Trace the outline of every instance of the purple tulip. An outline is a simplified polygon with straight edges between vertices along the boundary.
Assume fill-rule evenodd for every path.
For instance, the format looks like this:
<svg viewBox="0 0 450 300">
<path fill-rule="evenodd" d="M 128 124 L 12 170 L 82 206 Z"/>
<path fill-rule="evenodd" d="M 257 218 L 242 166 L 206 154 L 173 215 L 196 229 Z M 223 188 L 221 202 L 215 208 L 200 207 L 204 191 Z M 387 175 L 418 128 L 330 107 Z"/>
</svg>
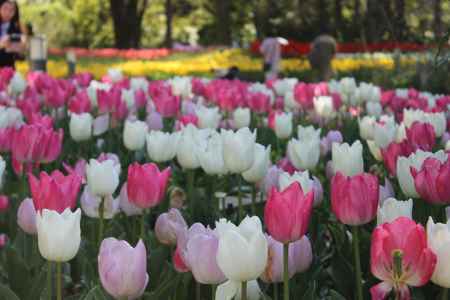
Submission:
<svg viewBox="0 0 450 300">
<path fill-rule="evenodd" d="M 266 193 L 270 193 L 268 192 L 274 187 L 278 188 L 279 177 L 282 172 L 283 174 L 283 170 L 276 165 L 272 165 L 268 170 L 263 180 L 263 188 Z"/>
<path fill-rule="evenodd" d="M 392 185 L 388 178 L 386 176 L 385 180 L 385 184 L 384 186 L 380 185 L 379 192 L 379 201 L 380 205 L 388 198 L 395 198 L 395 193 Z"/>
<path fill-rule="evenodd" d="M 20 228 L 25 232 L 29 234 L 36 234 L 37 232 L 36 221 L 36 210 L 34 206 L 33 200 L 30 198 L 25 198 L 21 203 L 18 209 L 17 214 L 17 221 Z"/>
<path fill-rule="evenodd" d="M 305 235 L 299 240 L 289 244 L 289 278 L 291 278 L 297 273 L 303 272 L 309 268 L 313 258 L 311 244 L 307 236 Z M 265 271 L 260 277 L 265 283 L 283 282 L 283 244 L 277 241 L 270 236 L 267 236 L 269 251 L 268 262 Z"/>
<path fill-rule="evenodd" d="M 143 211 L 143 209 L 138 207 L 132 203 L 128 200 L 127 187 L 127 182 L 125 182 L 122 186 L 119 197 L 119 206 L 122 211 L 128 216 L 141 215 Z"/>
<path fill-rule="evenodd" d="M 163 128 L 163 122 L 161 114 L 155 111 L 151 111 L 147 116 L 146 122 L 148 126 L 149 130 L 162 130 Z"/>
<path fill-rule="evenodd" d="M 183 229 L 187 229 L 187 225 L 183 217 L 177 208 L 172 208 L 167 212 L 160 215 L 158 217 L 155 224 L 155 234 L 158 239 L 162 244 L 171 245 L 176 245 L 177 241 L 177 232 Z"/>
<path fill-rule="evenodd" d="M 135 248 L 123 240 L 118 240 L 114 238 L 108 238 L 102 241 L 98 258 L 98 270 L 103 288 L 112 296 L 116 299 L 136 299 L 142 295 L 147 285 L 149 278 L 147 271 L 147 258 L 146 249 L 144 243 L 140 239 Z"/>
<path fill-rule="evenodd" d="M 215 232 L 209 228 L 205 228 L 202 224 L 198 223 L 192 225 L 189 231 L 187 240 L 185 257 L 188 264 L 196 281 L 203 284 L 219 284 L 225 281 L 226 278 L 217 264 L 216 258 L 218 247 L 218 238 Z"/>
</svg>

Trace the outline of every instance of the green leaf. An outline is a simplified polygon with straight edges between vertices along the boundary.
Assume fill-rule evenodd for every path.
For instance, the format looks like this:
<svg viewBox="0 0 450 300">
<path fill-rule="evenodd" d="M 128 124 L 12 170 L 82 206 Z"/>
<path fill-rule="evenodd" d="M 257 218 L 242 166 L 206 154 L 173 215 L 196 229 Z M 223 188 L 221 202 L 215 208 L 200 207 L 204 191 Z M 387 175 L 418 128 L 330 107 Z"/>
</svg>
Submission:
<svg viewBox="0 0 450 300">
<path fill-rule="evenodd" d="M 25 299 L 27 293 L 31 284 L 30 271 L 22 258 L 13 247 L 8 247 L 6 250 L 6 267 L 8 275 L 9 284 L 11 288 L 21 299 Z"/>
<path fill-rule="evenodd" d="M 0 284 L 0 300 L 20 300 L 20 298 L 11 290 L 6 286 L 2 284 Z"/>
<path fill-rule="evenodd" d="M 103 292 L 101 287 L 99 286 L 95 286 L 97 287 L 92 288 L 84 298 L 84 300 L 106 300 L 108 299 Z"/>
<path fill-rule="evenodd" d="M 307 290 L 303 296 L 302 299 L 307 300 L 313 300 L 317 299 L 316 294 L 317 287 L 317 283 L 316 281 L 312 281 Z"/>
<path fill-rule="evenodd" d="M 43 267 L 40 272 L 41 273 L 37 274 L 36 278 L 33 278 L 33 283 L 27 294 L 27 298 L 25 299 L 32 300 L 37 299 L 37 297 L 41 296 L 42 292 L 46 286 L 47 274 L 47 268 Z"/>
</svg>

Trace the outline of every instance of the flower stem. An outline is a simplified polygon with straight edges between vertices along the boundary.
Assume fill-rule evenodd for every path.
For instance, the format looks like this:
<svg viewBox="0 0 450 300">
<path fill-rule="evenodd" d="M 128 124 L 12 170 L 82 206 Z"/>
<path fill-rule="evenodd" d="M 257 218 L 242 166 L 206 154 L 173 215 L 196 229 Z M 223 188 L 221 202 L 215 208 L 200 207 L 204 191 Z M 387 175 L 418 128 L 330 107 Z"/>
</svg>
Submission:
<svg viewBox="0 0 450 300">
<path fill-rule="evenodd" d="M 62 300 L 62 264 L 61 262 L 57 262 L 56 265 L 57 272 L 56 276 L 57 280 L 56 279 L 57 285 L 57 300 Z"/>
<path fill-rule="evenodd" d="M 273 298 L 274 300 L 278 300 L 278 292 L 279 294 L 278 287 L 278 283 L 274 282 L 273 284 L 274 286 Z"/>
<path fill-rule="evenodd" d="M 358 231 L 358 227 L 356 226 L 352 226 L 353 251 L 354 252 L 356 279 L 356 291 L 357 295 L 356 299 L 359 300 L 363 300 L 362 283 L 362 276 L 360 259 L 359 242 Z"/>
<path fill-rule="evenodd" d="M 244 280 L 241 284 L 241 300 L 247 300 L 247 282 L 245 281 Z"/>
<path fill-rule="evenodd" d="M 256 185 L 254 185 L 256 184 L 252 185 L 252 215 L 256 215 Z"/>
<path fill-rule="evenodd" d="M 47 268 L 47 292 L 48 300 L 52 300 L 52 265 L 51 261 L 48 261 Z"/>
<path fill-rule="evenodd" d="M 211 285 L 212 296 L 211 299 L 214 300 L 215 298 L 216 291 L 217 287 L 214 283 L 213 285 Z"/>
<path fill-rule="evenodd" d="M 441 297 L 442 300 L 448 300 L 448 289 L 446 288 L 442 288 L 442 292 Z"/>
<path fill-rule="evenodd" d="M 140 237 L 143 241 L 144 243 L 145 239 L 145 224 L 146 210 L 143 210 L 141 217 L 140 232 Z"/>
<path fill-rule="evenodd" d="M 283 270 L 284 290 L 284 300 L 289 300 L 289 270 L 288 272 L 289 264 L 289 243 L 285 243 L 287 244 L 283 244 Z"/>
<path fill-rule="evenodd" d="M 200 283 L 196 281 L 196 300 L 200 300 L 201 298 L 201 288 Z"/>
<path fill-rule="evenodd" d="M 102 198 L 99 207 L 99 220 L 98 237 L 98 246 L 100 246 L 100 244 L 103 238 L 104 224 L 104 198 Z"/>
<path fill-rule="evenodd" d="M 241 176 L 239 175 L 237 175 L 238 185 L 238 220 L 239 222 L 242 218 L 244 213 L 243 210 L 242 200 L 241 185 Z"/>
</svg>

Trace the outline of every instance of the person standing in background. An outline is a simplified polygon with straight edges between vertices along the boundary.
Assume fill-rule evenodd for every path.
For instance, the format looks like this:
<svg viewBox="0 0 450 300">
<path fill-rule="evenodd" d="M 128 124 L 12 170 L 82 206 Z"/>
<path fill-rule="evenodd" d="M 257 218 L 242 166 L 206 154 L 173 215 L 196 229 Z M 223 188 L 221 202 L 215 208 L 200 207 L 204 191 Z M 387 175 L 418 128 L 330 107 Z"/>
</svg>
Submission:
<svg viewBox="0 0 450 300">
<path fill-rule="evenodd" d="M 13 0 L 7 0 L 0 3 L 0 67 L 15 67 L 15 61 L 22 55 L 25 50 L 26 46 L 25 36 L 21 27 L 19 10 L 17 2 Z"/>
<path fill-rule="evenodd" d="M 264 60 L 263 70 L 265 73 L 265 81 L 276 79 L 278 75 L 280 69 L 281 53 L 281 45 L 286 45 L 289 43 L 286 39 L 278 37 L 266 37 L 263 41 L 260 47 L 260 52 L 262 53 Z"/>
</svg>

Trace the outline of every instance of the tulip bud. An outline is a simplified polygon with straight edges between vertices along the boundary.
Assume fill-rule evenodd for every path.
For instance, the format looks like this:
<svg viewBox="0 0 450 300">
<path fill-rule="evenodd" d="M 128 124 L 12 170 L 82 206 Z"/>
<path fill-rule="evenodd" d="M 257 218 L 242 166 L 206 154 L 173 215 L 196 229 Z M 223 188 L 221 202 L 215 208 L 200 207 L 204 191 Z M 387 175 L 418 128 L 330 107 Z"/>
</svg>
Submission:
<svg viewBox="0 0 450 300">
<path fill-rule="evenodd" d="M 74 258 L 78 251 L 80 245 L 81 239 L 80 218 L 81 220 L 81 210 L 77 209 L 73 214 L 68 208 L 61 213 L 61 214 L 56 211 L 45 209 L 37 213 L 36 219 L 36 223 L 38 238 L 38 246 L 41 254 L 47 261 L 62 262 L 66 262 Z"/>
<path fill-rule="evenodd" d="M 71 137 L 75 142 L 85 141 L 91 138 L 92 134 L 93 122 L 93 118 L 90 113 L 86 113 L 78 114 L 72 113 L 70 118 L 69 129 Z"/>
<path fill-rule="evenodd" d="M 428 247 L 430 247 L 437 256 L 437 260 L 436 267 L 431 278 L 432 282 L 442 287 L 446 288 L 450 288 L 450 260 L 448 255 L 448 251 L 450 244 L 450 222 L 444 223 L 434 223 L 432 217 L 429 217 L 427 224 L 427 241 Z"/>
<path fill-rule="evenodd" d="M 237 108 L 233 113 L 233 118 L 234 124 L 236 129 L 238 129 L 251 126 L 250 125 L 251 119 L 251 112 L 249 108 Z"/>
<path fill-rule="evenodd" d="M 210 128 L 214 129 L 218 127 L 221 119 L 221 115 L 218 107 L 209 108 L 202 106 L 198 106 L 196 110 L 196 114 L 198 118 L 198 122 L 199 128 Z"/>
<path fill-rule="evenodd" d="M 275 118 L 274 123 L 274 127 L 273 129 L 277 138 L 282 139 L 286 139 L 290 137 L 292 133 L 293 129 L 293 117 L 292 113 L 275 113 L 274 118 Z"/>
<path fill-rule="evenodd" d="M 363 147 L 359 140 L 358 140 L 351 145 L 351 147 L 348 143 L 340 144 L 334 143 L 332 146 L 332 159 L 334 172 L 341 172 L 347 176 L 351 176 L 365 172 L 364 171 L 364 163 L 362 153 Z"/>
<path fill-rule="evenodd" d="M 134 151 L 139 150 L 143 148 L 145 144 L 146 134 L 148 130 L 147 124 L 142 121 L 137 121 L 139 120 L 133 122 L 129 120 L 126 120 L 125 123 L 123 135 L 123 140 L 125 147 L 129 150 Z"/>
<path fill-rule="evenodd" d="M 155 224 L 155 234 L 158 239 L 162 244 L 171 245 L 176 245 L 177 239 L 177 232 L 180 230 L 187 229 L 187 225 L 183 217 L 178 209 L 172 208 L 168 212 L 160 214 L 158 217 Z"/>
<path fill-rule="evenodd" d="M 116 189 L 119 183 L 120 165 L 115 164 L 115 162 L 110 159 L 100 162 L 94 159 L 90 159 L 89 163 L 86 167 L 87 182 L 91 192 L 94 195 L 102 197 L 112 195 Z"/>
<path fill-rule="evenodd" d="M 124 240 L 118 240 L 114 238 L 107 238 L 102 241 L 100 248 L 98 259 L 98 270 L 102 286 L 108 293 L 116 299 L 134 299 L 138 298 L 143 294 L 148 282 L 149 278 L 147 271 L 147 255 L 144 243 L 140 240 L 134 248 Z"/>
<path fill-rule="evenodd" d="M 405 201 L 400 201 L 393 198 L 389 198 L 380 203 L 381 204 L 378 208 L 377 217 L 377 225 L 385 223 L 389 223 L 401 216 L 407 217 L 412 219 L 412 215 L 413 203 L 412 199 Z"/>
<path fill-rule="evenodd" d="M 35 234 L 37 233 L 36 222 L 36 211 L 33 202 L 34 201 L 30 198 L 25 198 L 21 203 L 18 209 L 17 214 L 17 222 L 20 228 L 25 232 L 29 234 Z"/>
<path fill-rule="evenodd" d="M 223 141 L 223 151 L 225 166 L 231 173 L 236 174 L 242 173 L 248 170 L 252 167 L 254 160 L 255 147 L 256 135 L 256 129 L 253 133 L 246 127 L 238 130 L 239 131 L 234 132 L 230 130 L 222 130 L 221 133 Z"/>
<path fill-rule="evenodd" d="M 378 180 L 376 176 L 366 173 L 359 174 L 351 177 L 348 177 L 339 172 L 333 177 L 331 184 L 331 199 L 332 211 L 340 222 L 349 225 L 362 225 L 368 223 L 376 216 L 379 197 L 379 189 Z"/>
<path fill-rule="evenodd" d="M 270 144 L 267 148 L 260 144 L 256 143 L 255 148 L 254 159 L 252 167 L 248 170 L 242 173 L 243 178 L 248 182 L 254 183 L 258 182 L 263 179 L 266 174 L 270 164 L 271 163 L 270 158 L 271 147 Z"/>
<path fill-rule="evenodd" d="M 279 193 L 274 187 L 271 191 L 264 210 L 264 218 L 268 231 L 273 238 L 283 243 L 289 243 L 301 239 L 303 235 L 307 232 L 312 211 L 312 207 L 314 198 L 314 192 L 305 193 L 298 182 L 294 182 L 284 190 Z"/>
<path fill-rule="evenodd" d="M 175 157 L 180 136 L 180 132 L 170 133 L 165 133 L 161 131 L 151 131 L 147 136 L 147 152 L 151 160 L 158 163 L 172 160 Z"/>
</svg>

